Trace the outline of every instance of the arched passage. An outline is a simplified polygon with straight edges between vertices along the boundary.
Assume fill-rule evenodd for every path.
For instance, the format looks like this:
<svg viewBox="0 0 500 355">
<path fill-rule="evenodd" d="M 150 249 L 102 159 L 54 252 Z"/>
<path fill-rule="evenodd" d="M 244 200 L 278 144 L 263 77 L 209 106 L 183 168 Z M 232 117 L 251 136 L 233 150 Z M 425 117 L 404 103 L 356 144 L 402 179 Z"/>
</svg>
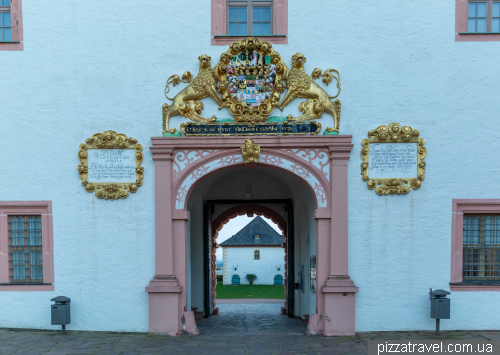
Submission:
<svg viewBox="0 0 500 355">
<path fill-rule="evenodd" d="M 306 164 L 294 155 L 287 152 L 265 149 L 258 164 L 260 166 L 280 170 L 292 175 L 303 182 L 307 186 L 311 189 L 316 199 L 316 204 L 317 208 L 326 208 L 331 205 L 330 199 L 331 195 L 331 191 L 327 177 L 317 168 L 311 164 Z M 175 198 L 175 209 L 184 209 L 187 200 L 194 187 L 198 184 L 201 178 L 205 178 L 209 175 L 221 170 L 225 170 L 232 167 L 240 167 L 245 166 L 242 159 L 240 152 L 227 151 L 225 152 L 216 152 L 201 158 L 189 165 L 186 165 L 183 170 L 177 172 L 177 178 L 173 190 Z"/>
<path fill-rule="evenodd" d="M 255 144 L 261 147 L 261 156 L 256 168 L 244 164 L 241 157 L 241 148 L 245 137 L 203 137 L 153 138 L 151 150 L 155 164 L 155 274 L 145 291 L 149 293 L 149 324 L 151 332 L 177 334 L 183 330 L 196 334 L 196 325 L 188 303 L 187 291 L 189 287 L 187 268 L 188 256 L 187 238 L 188 226 L 193 234 L 193 223 L 190 219 L 190 202 L 196 186 L 215 182 L 221 172 L 249 168 L 247 171 L 267 172 L 290 184 L 294 203 L 301 203 L 300 198 L 307 199 L 302 186 L 312 192 L 313 199 L 308 202 L 308 219 L 317 221 L 310 223 L 317 246 L 317 312 L 309 316 L 309 334 L 333 335 L 354 334 L 355 294 L 358 290 L 348 275 L 348 246 L 347 211 L 348 201 L 347 164 L 352 147 L 351 136 L 309 136 L 269 137 L 252 137 Z M 198 196 L 196 203 L 203 204 L 203 197 Z M 176 158 L 184 153 L 185 160 Z"/>
<path fill-rule="evenodd" d="M 251 218 L 255 214 L 271 219 L 281 230 L 286 242 L 287 230 L 287 223 L 284 218 L 272 209 L 265 206 L 253 204 L 240 204 L 242 205 L 235 206 L 228 209 L 215 219 L 212 224 L 212 232 L 215 240 L 217 237 L 218 233 L 228 221 L 237 216 L 246 215 Z"/>
<path fill-rule="evenodd" d="M 280 229 L 285 242 L 283 243 L 282 247 L 285 251 L 284 277 L 282 277 L 282 285 L 285 285 L 284 295 L 285 299 L 281 312 L 286 313 L 288 299 L 287 280 L 287 261 L 290 260 L 286 244 L 288 233 L 288 223 L 281 215 L 271 208 L 258 204 L 248 203 L 246 204 L 241 204 L 231 207 L 230 207 L 220 214 L 212 223 L 212 245 L 215 245 L 212 249 L 212 256 L 215 256 L 216 248 L 218 247 L 217 238 L 219 233 L 227 222 L 238 216 L 246 215 L 250 217 L 257 215 L 263 216 L 269 219 L 277 225 Z M 212 283 L 213 307 L 216 313 L 218 313 L 216 297 L 216 273 L 214 270 L 211 276 L 213 281 Z"/>
</svg>

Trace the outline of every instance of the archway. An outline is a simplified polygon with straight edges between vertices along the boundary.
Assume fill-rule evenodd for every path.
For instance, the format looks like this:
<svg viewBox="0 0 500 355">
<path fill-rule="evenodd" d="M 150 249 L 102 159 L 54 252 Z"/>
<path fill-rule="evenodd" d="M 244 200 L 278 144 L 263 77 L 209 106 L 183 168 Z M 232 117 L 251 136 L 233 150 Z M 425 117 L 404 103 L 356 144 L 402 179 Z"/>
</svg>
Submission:
<svg viewBox="0 0 500 355">
<path fill-rule="evenodd" d="M 214 246 L 211 251 L 213 258 L 215 255 L 216 249 L 218 246 L 217 238 L 219 233 L 225 224 L 235 217 L 245 215 L 249 217 L 256 215 L 263 216 L 269 219 L 277 225 L 281 230 L 284 241 L 281 246 L 284 250 L 285 262 L 283 266 L 284 278 L 285 282 L 283 284 L 283 276 L 281 285 L 284 285 L 284 303 L 281 309 L 281 314 L 285 314 L 292 315 L 288 306 L 292 303 L 291 294 L 292 290 L 291 285 L 287 282 L 294 267 L 292 265 L 291 270 L 287 264 L 293 259 L 293 250 L 289 247 L 294 245 L 287 242 L 287 238 L 292 237 L 288 233 L 288 218 L 293 224 L 293 214 L 289 214 L 286 219 L 273 209 L 261 203 L 269 203 L 273 204 L 280 203 L 286 203 L 291 212 L 294 208 L 290 201 L 267 201 L 265 200 L 253 202 L 240 201 L 218 202 L 222 205 L 235 205 L 226 209 L 211 222 L 212 236 L 212 245 Z M 212 314 L 218 314 L 218 309 L 216 306 L 216 272 L 212 269 L 212 274 L 208 276 L 212 278 L 211 294 L 212 304 L 210 308 L 214 310 Z M 212 267 L 215 268 L 215 261 L 213 261 Z M 217 202 L 208 202 L 212 204 Z"/>
<path fill-rule="evenodd" d="M 200 151 L 189 161 L 189 153 L 181 152 L 184 158 L 178 157 L 174 160 L 182 160 L 183 164 L 187 159 L 188 162 L 174 170 L 173 174 L 174 178 L 173 193 L 175 197 L 175 209 L 184 209 L 186 201 L 196 185 L 204 178 L 218 171 L 225 170 L 230 168 L 247 166 L 243 161 L 241 156 L 241 152 L 232 150 L 226 151 L 211 150 L 209 151 Z M 324 171 L 325 165 L 320 165 L 323 158 L 319 158 L 307 160 L 300 158 L 300 152 L 289 152 L 285 150 L 281 150 L 263 149 L 258 166 L 269 167 L 273 169 L 280 170 L 292 175 L 309 187 L 315 196 L 317 208 L 327 208 L 331 206 L 331 189 L 329 185 L 330 178 L 330 174 Z M 317 167 L 318 163 L 321 168 Z"/>
<path fill-rule="evenodd" d="M 187 229 L 193 233 L 193 225 L 200 222 L 190 221 L 190 201 L 203 205 L 203 196 L 199 195 L 192 200 L 194 191 L 199 186 L 206 186 L 226 175 L 225 171 L 235 172 L 240 171 L 266 173 L 287 182 L 292 188 L 294 204 L 301 202 L 297 195 L 305 198 L 307 189 L 312 199 L 308 200 L 308 217 L 317 245 L 317 274 L 316 313 L 309 315 L 309 332 L 327 335 L 354 334 L 355 294 L 358 290 L 348 275 L 347 242 L 347 163 L 352 146 L 350 136 L 320 136 L 316 137 L 254 137 L 254 143 L 261 147 L 261 156 L 258 164 L 248 165 L 243 163 L 241 156 L 242 137 L 172 138 L 152 138 L 153 144 L 151 150 L 155 164 L 156 217 L 155 276 L 146 290 L 149 294 L 150 331 L 176 334 L 183 330 L 196 333 L 196 326 L 190 307 L 188 293 L 193 287 L 188 281 Z M 233 200 L 235 195 L 220 194 Z M 274 191 L 268 189 L 267 193 L 272 195 Z M 206 191 L 205 201 L 210 199 Z"/>
<path fill-rule="evenodd" d="M 273 221 L 281 230 L 286 242 L 287 228 L 287 224 L 283 217 L 281 216 L 273 210 L 265 206 L 253 204 L 249 203 L 250 204 L 243 204 L 236 206 L 232 207 L 227 210 L 214 220 L 212 224 L 212 232 L 215 238 L 217 238 L 217 234 L 228 221 L 233 218 L 237 216 L 246 215 L 250 217 L 254 214 L 264 216 L 269 219 Z"/>
</svg>

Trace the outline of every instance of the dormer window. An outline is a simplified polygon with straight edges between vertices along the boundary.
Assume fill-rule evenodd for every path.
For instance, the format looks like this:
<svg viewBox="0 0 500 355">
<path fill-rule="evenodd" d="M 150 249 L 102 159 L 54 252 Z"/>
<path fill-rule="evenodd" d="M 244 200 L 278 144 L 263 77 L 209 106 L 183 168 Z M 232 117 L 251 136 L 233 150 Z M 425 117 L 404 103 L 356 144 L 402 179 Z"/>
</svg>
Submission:
<svg viewBox="0 0 500 355">
<path fill-rule="evenodd" d="M 260 239 L 260 235 L 259 234 L 255 234 L 255 239 Z"/>
</svg>

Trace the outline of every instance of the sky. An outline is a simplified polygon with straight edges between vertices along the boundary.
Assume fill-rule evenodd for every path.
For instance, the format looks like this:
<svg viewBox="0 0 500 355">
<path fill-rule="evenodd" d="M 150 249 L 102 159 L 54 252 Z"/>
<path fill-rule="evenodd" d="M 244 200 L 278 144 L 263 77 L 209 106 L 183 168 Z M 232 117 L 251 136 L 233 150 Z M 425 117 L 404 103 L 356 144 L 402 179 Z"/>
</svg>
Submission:
<svg viewBox="0 0 500 355">
<path fill-rule="evenodd" d="M 254 219 L 256 217 L 248 217 L 245 215 L 241 216 L 238 216 L 232 219 L 227 223 L 223 227 L 219 233 L 217 239 L 217 243 L 219 244 L 233 236 Z M 277 225 L 269 219 L 261 216 L 267 223 L 281 235 L 281 231 Z M 222 261 L 222 247 L 218 247 L 216 253 L 216 261 Z"/>
</svg>

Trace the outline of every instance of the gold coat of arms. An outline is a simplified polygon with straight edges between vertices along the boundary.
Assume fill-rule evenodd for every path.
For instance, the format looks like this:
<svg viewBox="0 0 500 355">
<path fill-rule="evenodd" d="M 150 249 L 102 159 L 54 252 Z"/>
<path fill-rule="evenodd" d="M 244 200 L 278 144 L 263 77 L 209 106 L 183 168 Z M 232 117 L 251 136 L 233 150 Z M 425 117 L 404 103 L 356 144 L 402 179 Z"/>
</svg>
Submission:
<svg viewBox="0 0 500 355">
<path fill-rule="evenodd" d="M 233 43 L 226 52 L 221 54 L 219 62 L 212 68 L 211 57 L 204 55 L 199 56 L 199 72 L 195 78 L 188 70 L 180 77 L 176 75 L 169 76 L 165 90 L 165 95 L 172 103 L 163 105 L 163 133 L 168 135 L 176 132 L 176 128 L 169 128 L 169 121 L 172 116 L 181 115 L 192 121 L 188 124 L 215 124 L 217 119 L 215 115 L 209 118 L 202 116 L 204 106 L 201 100 L 209 96 L 217 103 L 220 109 L 227 108 L 234 118 L 234 124 L 246 123 L 252 125 L 265 122 L 276 107 L 281 111 L 296 98 L 306 99 L 299 104 L 300 116 L 287 115 L 284 123 L 305 122 L 320 119 L 325 112 L 333 117 L 335 127 L 328 127 L 326 131 L 338 133 L 341 105 L 340 100 L 331 101 L 340 94 L 340 73 L 334 69 L 328 69 L 324 72 L 318 68 L 314 69 L 311 75 L 306 74 L 304 66 L 307 57 L 300 53 L 293 55 L 290 69 L 285 63 L 278 52 L 274 50 L 269 42 L 250 37 Z M 335 78 L 338 90 L 336 96 L 330 96 L 313 80 L 321 78 L 324 84 L 328 85 Z M 182 82 L 189 85 L 172 98 L 169 97 L 170 85 L 175 86 Z M 187 124 L 182 123 L 181 127 L 183 131 Z"/>
</svg>

